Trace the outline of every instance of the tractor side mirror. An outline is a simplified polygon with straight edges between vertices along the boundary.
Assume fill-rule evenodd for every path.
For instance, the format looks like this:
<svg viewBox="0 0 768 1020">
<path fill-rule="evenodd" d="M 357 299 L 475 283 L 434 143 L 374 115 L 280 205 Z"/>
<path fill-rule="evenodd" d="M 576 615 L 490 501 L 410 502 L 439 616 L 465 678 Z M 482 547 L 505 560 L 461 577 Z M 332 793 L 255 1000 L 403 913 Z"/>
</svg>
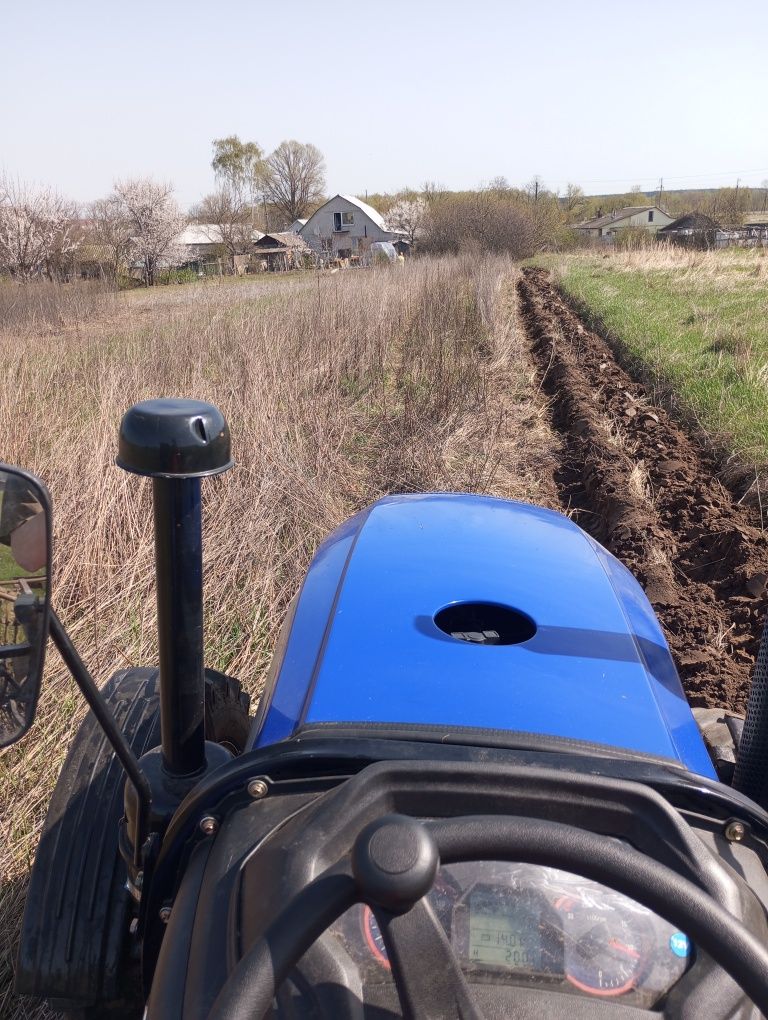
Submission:
<svg viewBox="0 0 768 1020">
<path fill-rule="evenodd" d="M 33 722 L 40 688 L 50 616 L 50 568 L 52 541 L 50 497 L 44 485 L 33 476 L 19 469 L 0 465 L 0 748 L 21 739 Z"/>
</svg>

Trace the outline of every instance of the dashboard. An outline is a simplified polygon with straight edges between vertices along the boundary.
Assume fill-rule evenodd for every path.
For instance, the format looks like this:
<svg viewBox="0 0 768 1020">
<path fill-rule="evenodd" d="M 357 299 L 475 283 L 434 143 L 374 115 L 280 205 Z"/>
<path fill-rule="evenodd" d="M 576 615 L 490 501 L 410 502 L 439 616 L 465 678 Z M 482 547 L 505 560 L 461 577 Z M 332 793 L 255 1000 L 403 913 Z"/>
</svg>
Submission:
<svg viewBox="0 0 768 1020">
<path fill-rule="evenodd" d="M 664 997 L 691 965 L 694 951 L 687 936 L 635 901 L 601 885 L 564 871 L 540 866 L 489 861 L 461 863 L 441 868 L 430 896 L 436 914 L 444 928 L 468 982 L 546 987 L 583 996 L 621 999 L 625 1004 L 650 1009 Z M 359 904 L 340 918 L 329 931 L 358 965 L 365 985 L 392 982 L 384 941 L 371 909 Z"/>
</svg>

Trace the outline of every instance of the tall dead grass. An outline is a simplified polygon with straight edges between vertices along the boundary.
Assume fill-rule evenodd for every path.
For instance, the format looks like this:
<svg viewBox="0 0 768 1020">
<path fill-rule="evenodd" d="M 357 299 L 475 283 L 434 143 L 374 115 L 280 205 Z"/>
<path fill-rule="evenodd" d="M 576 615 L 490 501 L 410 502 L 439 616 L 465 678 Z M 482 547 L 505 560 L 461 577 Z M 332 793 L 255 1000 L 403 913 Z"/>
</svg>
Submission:
<svg viewBox="0 0 768 1020">
<path fill-rule="evenodd" d="M 673 272 L 681 284 L 714 284 L 719 287 L 742 288 L 747 285 L 764 283 L 768 273 L 768 249 L 735 247 L 711 250 L 698 250 L 667 244 L 654 243 L 652 238 L 647 245 L 623 250 L 618 248 L 599 253 L 593 249 L 549 257 L 548 266 L 561 276 L 567 272 L 567 267 L 578 260 L 597 263 L 599 259 L 614 272 L 633 274 L 638 273 Z"/>
<path fill-rule="evenodd" d="M 0 279 L 0 329 L 4 331 L 11 329 L 34 329 L 57 328 L 83 322 L 117 308 L 118 298 L 114 285 L 103 281 L 64 283 L 53 281 L 38 281 L 22 284 L 9 280 Z"/>
<path fill-rule="evenodd" d="M 41 474 L 53 494 L 55 526 L 54 603 L 99 684 L 118 668 L 156 660 L 150 485 L 113 466 L 121 414 L 135 401 L 157 396 L 190 395 L 219 405 L 229 421 L 237 467 L 204 485 L 204 518 L 207 663 L 239 676 L 251 693 L 258 693 L 280 620 L 319 541 L 348 515 L 386 492 L 440 489 L 487 491 L 548 501 L 542 482 L 548 434 L 528 388 L 528 366 L 511 305 L 511 263 L 501 259 L 482 262 L 442 259 L 385 270 L 222 287 L 203 285 L 126 295 L 97 322 L 86 316 L 53 333 L 28 314 L 0 327 L 0 457 Z M 15 999 L 10 990 L 12 959 L 29 867 L 60 764 L 83 710 L 76 690 L 51 649 L 37 721 L 25 739 L 0 757 L 2 784 L 2 867 L 0 1016 L 45 1017 L 45 1008 Z"/>
</svg>

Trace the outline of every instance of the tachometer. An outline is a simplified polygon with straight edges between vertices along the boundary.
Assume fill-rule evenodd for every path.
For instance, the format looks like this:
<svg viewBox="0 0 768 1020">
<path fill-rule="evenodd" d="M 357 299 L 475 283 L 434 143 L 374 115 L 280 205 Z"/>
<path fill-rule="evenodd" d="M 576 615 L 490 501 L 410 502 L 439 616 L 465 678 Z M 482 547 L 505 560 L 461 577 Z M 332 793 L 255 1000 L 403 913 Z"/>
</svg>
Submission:
<svg viewBox="0 0 768 1020">
<path fill-rule="evenodd" d="M 450 935 L 453 907 L 461 888 L 447 872 L 441 870 L 438 874 L 429 896 L 436 914 L 446 931 Z M 371 955 L 380 965 L 390 969 L 384 939 L 374 914 L 369 906 L 364 906 L 361 915 L 361 924 L 365 944 Z"/>
<path fill-rule="evenodd" d="M 554 905 L 562 917 L 565 978 L 577 988 L 590 994 L 607 997 L 621 995 L 631 990 L 641 981 L 649 966 L 654 937 L 653 927 L 646 913 L 617 894 L 597 900 L 592 898 L 566 895 L 559 898 Z"/>
<path fill-rule="evenodd" d="M 363 933 L 367 947 L 376 961 L 386 968 L 391 969 L 383 937 L 377 921 L 370 907 L 366 905 L 363 909 L 362 920 Z"/>
</svg>

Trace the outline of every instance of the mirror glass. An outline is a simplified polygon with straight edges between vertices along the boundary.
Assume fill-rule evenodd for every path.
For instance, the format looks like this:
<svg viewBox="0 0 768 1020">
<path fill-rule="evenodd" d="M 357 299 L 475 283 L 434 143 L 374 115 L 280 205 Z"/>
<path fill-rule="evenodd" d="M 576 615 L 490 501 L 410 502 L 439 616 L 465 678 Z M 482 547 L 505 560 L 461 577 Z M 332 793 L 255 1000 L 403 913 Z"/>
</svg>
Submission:
<svg viewBox="0 0 768 1020">
<path fill-rule="evenodd" d="M 17 469 L 0 465 L 0 748 L 13 743 L 25 733 L 33 721 L 40 687 L 49 619 L 51 528 L 50 500 L 45 486 L 32 476 Z"/>
</svg>

